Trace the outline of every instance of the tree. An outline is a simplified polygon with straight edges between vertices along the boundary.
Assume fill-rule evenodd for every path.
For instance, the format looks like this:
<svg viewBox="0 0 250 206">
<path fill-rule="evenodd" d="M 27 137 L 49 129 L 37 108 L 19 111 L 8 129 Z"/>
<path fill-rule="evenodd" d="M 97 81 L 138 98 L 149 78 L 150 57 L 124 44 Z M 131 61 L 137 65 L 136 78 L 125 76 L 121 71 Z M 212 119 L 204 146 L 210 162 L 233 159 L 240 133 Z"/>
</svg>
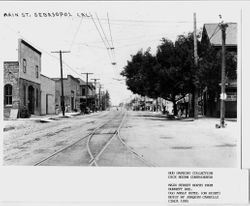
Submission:
<svg viewBox="0 0 250 206">
<path fill-rule="evenodd" d="M 160 74 L 161 84 L 161 97 L 173 103 L 174 115 L 178 114 L 177 113 L 177 107 L 176 102 L 185 97 L 189 93 L 193 92 L 195 83 L 194 80 L 196 76 L 195 73 L 196 71 L 194 66 L 193 47 L 193 37 L 191 33 L 186 36 L 182 35 L 178 36 L 178 37 L 174 44 L 173 42 L 164 38 L 162 40 L 162 44 L 158 47 L 156 56 L 160 65 L 160 70 L 159 68 Z"/>
<path fill-rule="evenodd" d="M 110 95 L 108 91 L 109 90 L 106 90 L 101 97 L 101 100 L 102 110 L 106 110 L 109 106 L 110 108 Z"/>
<path fill-rule="evenodd" d="M 152 56 L 150 52 L 150 48 L 145 52 L 141 51 L 143 50 L 138 51 L 136 55 L 132 56 L 132 60 L 128 62 L 124 69 L 121 73 L 122 76 L 126 77 L 126 83 L 129 89 L 134 93 L 139 94 L 143 96 L 148 96 L 152 98 L 155 98 L 159 96 L 158 92 L 158 74 L 156 70 L 156 58 Z"/>
<path fill-rule="evenodd" d="M 212 100 L 217 94 L 219 90 L 219 86 L 221 75 L 221 50 L 216 49 L 211 46 L 206 45 L 202 45 L 200 41 L 197 42 L 198 49 L 199 63 L 198 69 L 194 63 L 193 33 L 189 33 L 188 35 L 180 35 L 175 42 L 173 42 L 165 38 L 161 39 L 161 43 L 157 48 L 156 56 L 151 55 L 149 48 L 145 53 L 141 50 L 137 52 L 137 54 L 131 56 L 131 62 L 129 60 L 121 73 L 126 79 L 126 83 L 128 87 L 132 92 L 143 96 L 147 96 L 153 98 L 161 97 L 173 103 L 174 115 L 177 115 L 177 102 L 191 92 L 193 94 L 196 88 L 200 88 L 202 92 L 203 88 L 207 88 L 210 94 Z M 229 79 L 236 79 L 236 64 L 237 64 L 235 52 L 226 52 L 226 74 Z"/>
<path fill-rule="evenodd" d="M 121 74 L 126 77 L 126 83 L 129 89 L 134 93 L 153 98 L 161 97 L 173 103 L 174 115 L 177 115 L 177 101 L 185 97 L 185 95 L 191 91 L 192 87 L 193 57 L 191 50 L 192 50 L 192 35 L 187 36 L 181 35 L 183 36 L 179 36 L 175 43 L 167 39 L 163 38 L 161 45 L 158 46 L 156 56 L 153 56 L 150 52 L 150 48 L 145 52 L 139 51 L 136 55 L 132 56 L 132 60 L 128 62 L 127 66 L 124 69 Z"/>
</svg>

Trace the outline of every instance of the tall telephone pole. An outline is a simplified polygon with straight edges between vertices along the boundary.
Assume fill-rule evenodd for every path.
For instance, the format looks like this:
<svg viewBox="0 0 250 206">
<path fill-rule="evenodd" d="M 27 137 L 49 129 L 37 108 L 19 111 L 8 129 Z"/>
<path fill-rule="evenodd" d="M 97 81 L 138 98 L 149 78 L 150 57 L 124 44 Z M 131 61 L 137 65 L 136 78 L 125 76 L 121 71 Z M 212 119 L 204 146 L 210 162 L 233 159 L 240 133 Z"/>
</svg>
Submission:
<svg viewBox="0 0 250 206">
<path fill-rule="evenodd" d="M 226 29 L 228 26 L 228 24 L 226 24 L 222 22 L 222 23 L 219 24 L 221 30 L 222 36 L 222 60 L 221 77 L 221 93 L 220 97 L 221 101 L 220 108 L 220 124 L 221 128 L 224 128 L 225 126 L 225 101 L 226 97 L 225 88 L 225 51 L 226 33 Z"/>
<path fill-rule="evenodd" d="M 90 75 L 94 73 L 90 73 L 86 72 L 88 73 L 81 73 L 86 75 L 86 88 L 87 86 L 86 95 L 86 109 L 88 106 L 88 75 Z"/>
<path fill-rule="evenodd" d="M 194 58 L 195 68 L 198 69 L 198 62 L 197 45 L 197 37 L 196 32 L 197 34 L 196 29 L 196 13 L 193 14 L 194 22 L 194 30 L 193 34 L 194 40 Z M 194 86 L 193 107 L 194 119 L 197 119 L 198 117 L 198 89 L 196 85 Z"/>
<path fill-rule="evenodd" d="M 97 106 L 97 100 L 96 87 L 97 84 L 96 84 L 98 80 L 99 80 L 101 79 L 94 78 L 90 80 L 94 80 L 95 90 L 95 109 Z"/>
<path fill-rule="evenodd" d="M 50 53 L 59 53 L 60 59 L 60 65 L 61 81 L 61 108 L 63 116 L 65 116 L 65 105 L 64 96 L 64 92 L 63 77 L 63 70 L 62 57 L 62 53 L 70 53 L 70 51 L 64 51 L 58 50 L 60 51 L 53 51 Z"/>
</svg>

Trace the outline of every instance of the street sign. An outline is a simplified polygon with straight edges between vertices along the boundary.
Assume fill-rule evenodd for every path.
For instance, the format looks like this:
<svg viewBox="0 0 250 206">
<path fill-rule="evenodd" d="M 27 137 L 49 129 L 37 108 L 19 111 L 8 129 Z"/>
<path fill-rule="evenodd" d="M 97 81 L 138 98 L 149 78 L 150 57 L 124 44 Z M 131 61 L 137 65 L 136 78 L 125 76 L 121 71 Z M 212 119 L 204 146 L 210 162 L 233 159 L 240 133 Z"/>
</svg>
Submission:
<svg viewBox="0 0 250 206">
<path fill-rule="evenodd" d="M 227 96 L 226 93 L 221 93 L 220 96 L 221 101 L 222 100 L 226 100 Z"/>
</svg>

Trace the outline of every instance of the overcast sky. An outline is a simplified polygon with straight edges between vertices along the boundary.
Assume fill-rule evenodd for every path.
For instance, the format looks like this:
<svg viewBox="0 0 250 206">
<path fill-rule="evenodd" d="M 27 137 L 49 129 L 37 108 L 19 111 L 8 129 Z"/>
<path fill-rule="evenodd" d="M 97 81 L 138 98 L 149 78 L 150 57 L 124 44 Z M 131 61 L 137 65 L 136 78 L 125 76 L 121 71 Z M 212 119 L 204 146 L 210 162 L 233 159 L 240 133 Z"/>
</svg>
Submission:
<svg viewBox="0 0 250 206">
<path fill-rule="evenodd" d="M 165 37 L 174 41 L 178 35 L 192 32 L 193 28 L 193 13 L 196 12 L 197 18 L 197 28 L 201 29 L 204 23 L 216 23 L 220 22 L 219 13 L 225 22 L 240 22 L 240 7 L 235 3 L 213 2 L 146 2 L 32 2 L 9 2 L 1 3 L 0 11 L 1 11 L 0 23 L 1 65 L 2 61 L 17 60 L 17 38 L 23 38 L 35 47 L 42 52 L 42 74 L 51 77 L 60 77 L 59 55 L 50 53 L 56 50 L 70 50 L 71 53 L 63 55 L 64 65 L 64 77 L 68 74 L 85 79 L 83 72 L 90 72 L 95 73 L 89 78 L 99 78 L 105 89 L 110 92 L 112 103 L 117 104 L 125 99 L 129 98 L 132 93 L 126 89 L 125 82 L 116 80 L 122 78 L 119 74 L 133 54 L 142 49 L 146 50 L 150 46 L 153 54 L 161 38 Z M 97 19 L 96 14 L 97 14 L 105 34 L 111 46 L 111 42 L 110 31 L 113 40 L 114 50 L 114 54 L 109 55 L 91 17 L 77 17 L 77 13 L 83 13 L 92 14 L 100 32 L 102 31 Z M 35 12 L 47 13 L 58 12 L 69 12 L 73 17 L 34 17 Z M 30 17 L 2 17 L 5 12 L 20 13 L 22 12 L 29 13 Z M 110 22 L 110 30 L 107 17 L 108 12 Z M 117 62 L 115 66 L 110 62 Z"/>
</svg>

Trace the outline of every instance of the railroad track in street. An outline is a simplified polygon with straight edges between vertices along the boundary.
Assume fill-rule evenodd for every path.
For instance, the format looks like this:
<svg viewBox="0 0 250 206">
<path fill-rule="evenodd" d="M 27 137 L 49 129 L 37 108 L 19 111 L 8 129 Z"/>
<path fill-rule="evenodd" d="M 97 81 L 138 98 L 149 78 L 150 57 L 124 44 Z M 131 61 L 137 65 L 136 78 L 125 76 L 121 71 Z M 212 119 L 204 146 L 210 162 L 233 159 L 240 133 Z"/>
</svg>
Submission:
<svg viewBox="0 0 250 206">
<path fill-rule="evenodd" d="M 158 165 L 153 164 L 155 163 L 149 162 L 150 161 L 144 159 L 142 156 L 142 155 L 139 154 L 127 144 L 126 143 L 123 139 L 120 133 L 120 128 L 117 132 L 117 136 L 120 141 L 127 149 L 127 150 L 133 154 L 139 159 L 143 162 L 144 162 L 144 164 L 150 167 L 155 167 Z"/>
<path fill-rule="evenodd" d="M 106 149 L 111 143 L 114 138 L 117 137 L 120 142 L 125 146 L 128 151 L 134 155 L 147 166 L 151 167 L 155 167 L 156 165 L 146 160 L 134 150 L 128 145 L 125 142 L 122 138 L 120 132 L 126 118 L 127 114 L 128 113 L 124 112 L 122 119 L 117 125 L 117 123 L 116 121 L 117 127 L 117 128 L 99 151 L 97 154 L 93 154 L 90 144 L 91 141 L 95 135 L 94 133 L 88 137 L 88 140 L 87 145 L 89 154 L 91 158 L 90 162 L 90 166 L 99 166 L 98 163 L 98 161 L 100 157 Z M 113 122 L 112 124 L 114 124 Z"/>
<path fill-rule="evenodd" d="M 101 157 L 114 139 L 117 138 L 119 142 L 121 142 L 123 146 L 121 147 L 125 147 L 128 152 L 130 153 L 144 165 L 148 167 L 154 167 L 155 165 L 151 163 L 146 160 L 140 155 L 125 143 L 121 136 L 120 131 L 122 127 L 127 116 L 127 111 L 123 111 L 118 113 L 117 112 L 113 113 L 109 119 L 102 124 L 93 129 L 93 130 L 80 139 L 48 156 L 35 164 L 35 166 L 42 165 L 47 165 L 51 160 L 55 159 L 60 155 L 75 147 L 84 143 L 86 146 L 89 159 L 85 161 L 88 161 L 83 165 L 88 166 L 99 166 L 99 162 Z M 111 165 L 106 165 L 109 166 Z"/>
<path fill-rule="evenodd" d="M 39 161 L 34 164 L 34 166 L 38 166 L 47 161 L 48 160 L 52 159 L 52 158 L 73 146 L 82 141 L 86 139 L 86 138 L 94 133 L 100 128 L 109 123 L 109 121 L 111 121 L 113 117 L 109 119 L 109 120 L 102 124 L 96 127 L 95 129 L 84 136 L 76 141 L 68 145 L 53 153 Z"/>
<path fill-rule="evenodd" d="M 111 142 L 112 141 L 115 136 L 116 138 L 116 136 L 122 125 L 126 115 L 126 113 L 120 115 L 122 115 L 122 121 L 119 122 L 119 120 L 120 116 L 116 117 L 116 119 L 114 119 L 111 126 L 116 128 L 115 131 L 110 132 L 111 136 L 107 139 L 106 143 L 102 146 L 96 154 L 91 150 L 91 148 L 90 144 L 92 139 L 93 139 L 96 134 L 97 133 L 93 133 L 88 137 L 87 146 L 88 152 L 91 158 L 90 162 L 90 166 L 98 166 L 98 164 L 97 162 L 100 157 L 105 150 Z M 103 130 L 103 127 L 99 128 Z M 118 118 L 118 122 L 117 120 Z M 101 134 L 101 131 L 100 132 Z"/>
</svg>

